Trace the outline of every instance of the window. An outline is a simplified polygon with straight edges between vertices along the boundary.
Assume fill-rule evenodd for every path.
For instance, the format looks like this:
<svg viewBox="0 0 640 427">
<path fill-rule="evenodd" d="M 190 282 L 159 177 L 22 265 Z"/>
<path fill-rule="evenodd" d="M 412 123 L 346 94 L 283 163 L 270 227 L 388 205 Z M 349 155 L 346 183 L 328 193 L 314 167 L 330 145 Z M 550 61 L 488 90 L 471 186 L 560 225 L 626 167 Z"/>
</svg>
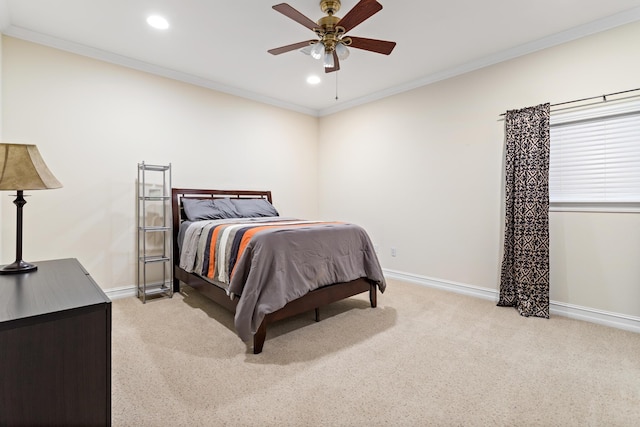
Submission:
<svg viewBox="0 0 640 427">
<path fill-rule="evenodd" d="M 640 99 L 631 100 L 609 101 L 595 105 L 552 112 L 550 132 L 550 160 L 549 181 L 550 201 L 552 210 L 625 211 L 640 212 Z"/>
</svg>

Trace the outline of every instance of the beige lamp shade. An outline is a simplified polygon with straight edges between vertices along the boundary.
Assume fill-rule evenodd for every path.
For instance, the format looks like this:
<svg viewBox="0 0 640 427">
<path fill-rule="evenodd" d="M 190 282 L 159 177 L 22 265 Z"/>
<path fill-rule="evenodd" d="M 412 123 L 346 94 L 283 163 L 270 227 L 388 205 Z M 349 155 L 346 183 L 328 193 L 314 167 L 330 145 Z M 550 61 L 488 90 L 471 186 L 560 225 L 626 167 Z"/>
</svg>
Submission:
<svg viewBox="0 0 640 427">
<path fill-rule="evenodd" d="M 62 185 L 49 170 L 35 145 L 27 144 L 0 143 L 0 190 L 30 190 L 53 189 L 62 187 Z"/>
</svg>

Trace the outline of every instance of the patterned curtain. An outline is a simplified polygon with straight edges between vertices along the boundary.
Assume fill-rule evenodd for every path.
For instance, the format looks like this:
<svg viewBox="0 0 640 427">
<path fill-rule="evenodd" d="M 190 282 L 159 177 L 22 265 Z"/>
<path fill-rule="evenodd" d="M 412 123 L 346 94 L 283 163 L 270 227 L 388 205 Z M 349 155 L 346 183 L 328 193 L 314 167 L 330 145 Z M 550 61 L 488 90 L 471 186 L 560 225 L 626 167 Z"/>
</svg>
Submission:
<svg viewBox="0 0 640 427">
<path fill-rule="evenodd" d="M 504 253 L 501 274 L 499 306 L 515 306 L 522 316 L 549 317 L 549 228 L 548 224 L 549 198 L 549 128 L 550 104 L 543 104 L 538 106 L 517 110 L 508 111 L 505 118 L 506 136 L 506 208 Z"/>
</svg>

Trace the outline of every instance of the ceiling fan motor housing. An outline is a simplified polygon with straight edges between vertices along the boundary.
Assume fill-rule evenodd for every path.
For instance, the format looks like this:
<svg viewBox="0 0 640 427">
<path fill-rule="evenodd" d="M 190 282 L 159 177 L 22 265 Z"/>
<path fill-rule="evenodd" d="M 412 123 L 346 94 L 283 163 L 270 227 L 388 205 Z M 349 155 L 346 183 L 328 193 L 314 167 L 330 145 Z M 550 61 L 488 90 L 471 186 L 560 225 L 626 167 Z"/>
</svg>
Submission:
<svg viewBox="0 0 640 427">
<path fill-rule="evenodd" d="M 327 13 L 328 15 L 332 15 L 336 13 L 340 9 L 341 5 L 341 1 L 339 0 L 321 0 L 320 2 L 320 6 L 323 13 Z"/>
<path fill-rule="evenodd" d="M 338 29 L 337 25 L 341 18 L 330 14 L 321 18 L 317 22 L 320 28 L 317 33 L 325 47 L 325 52 L 332 52 L 340 39 L 340 35 L 344 32 Z M 324 0 L 321 4 L 324 10 L 325 3 L 338 3 L 338 9 L 339 7 L 339 1 L 336 2 L 332 1 Z"/>
</svg>

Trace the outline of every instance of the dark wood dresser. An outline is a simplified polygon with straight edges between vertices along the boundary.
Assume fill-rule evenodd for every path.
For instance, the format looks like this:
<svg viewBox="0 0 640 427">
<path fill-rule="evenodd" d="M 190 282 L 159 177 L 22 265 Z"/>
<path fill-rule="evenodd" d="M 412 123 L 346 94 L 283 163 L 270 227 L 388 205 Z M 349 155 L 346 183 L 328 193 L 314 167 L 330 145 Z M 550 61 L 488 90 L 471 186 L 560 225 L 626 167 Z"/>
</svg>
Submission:
<svg viewBox="0 0 640 427">
<path fill-rule="evenodd" d="M 36 262 L 38 270 L 32 273 L 0 275 L 0 426 L 27 425 L 111 425 L 111 302 L 76 258 Z"/>
</svg>

